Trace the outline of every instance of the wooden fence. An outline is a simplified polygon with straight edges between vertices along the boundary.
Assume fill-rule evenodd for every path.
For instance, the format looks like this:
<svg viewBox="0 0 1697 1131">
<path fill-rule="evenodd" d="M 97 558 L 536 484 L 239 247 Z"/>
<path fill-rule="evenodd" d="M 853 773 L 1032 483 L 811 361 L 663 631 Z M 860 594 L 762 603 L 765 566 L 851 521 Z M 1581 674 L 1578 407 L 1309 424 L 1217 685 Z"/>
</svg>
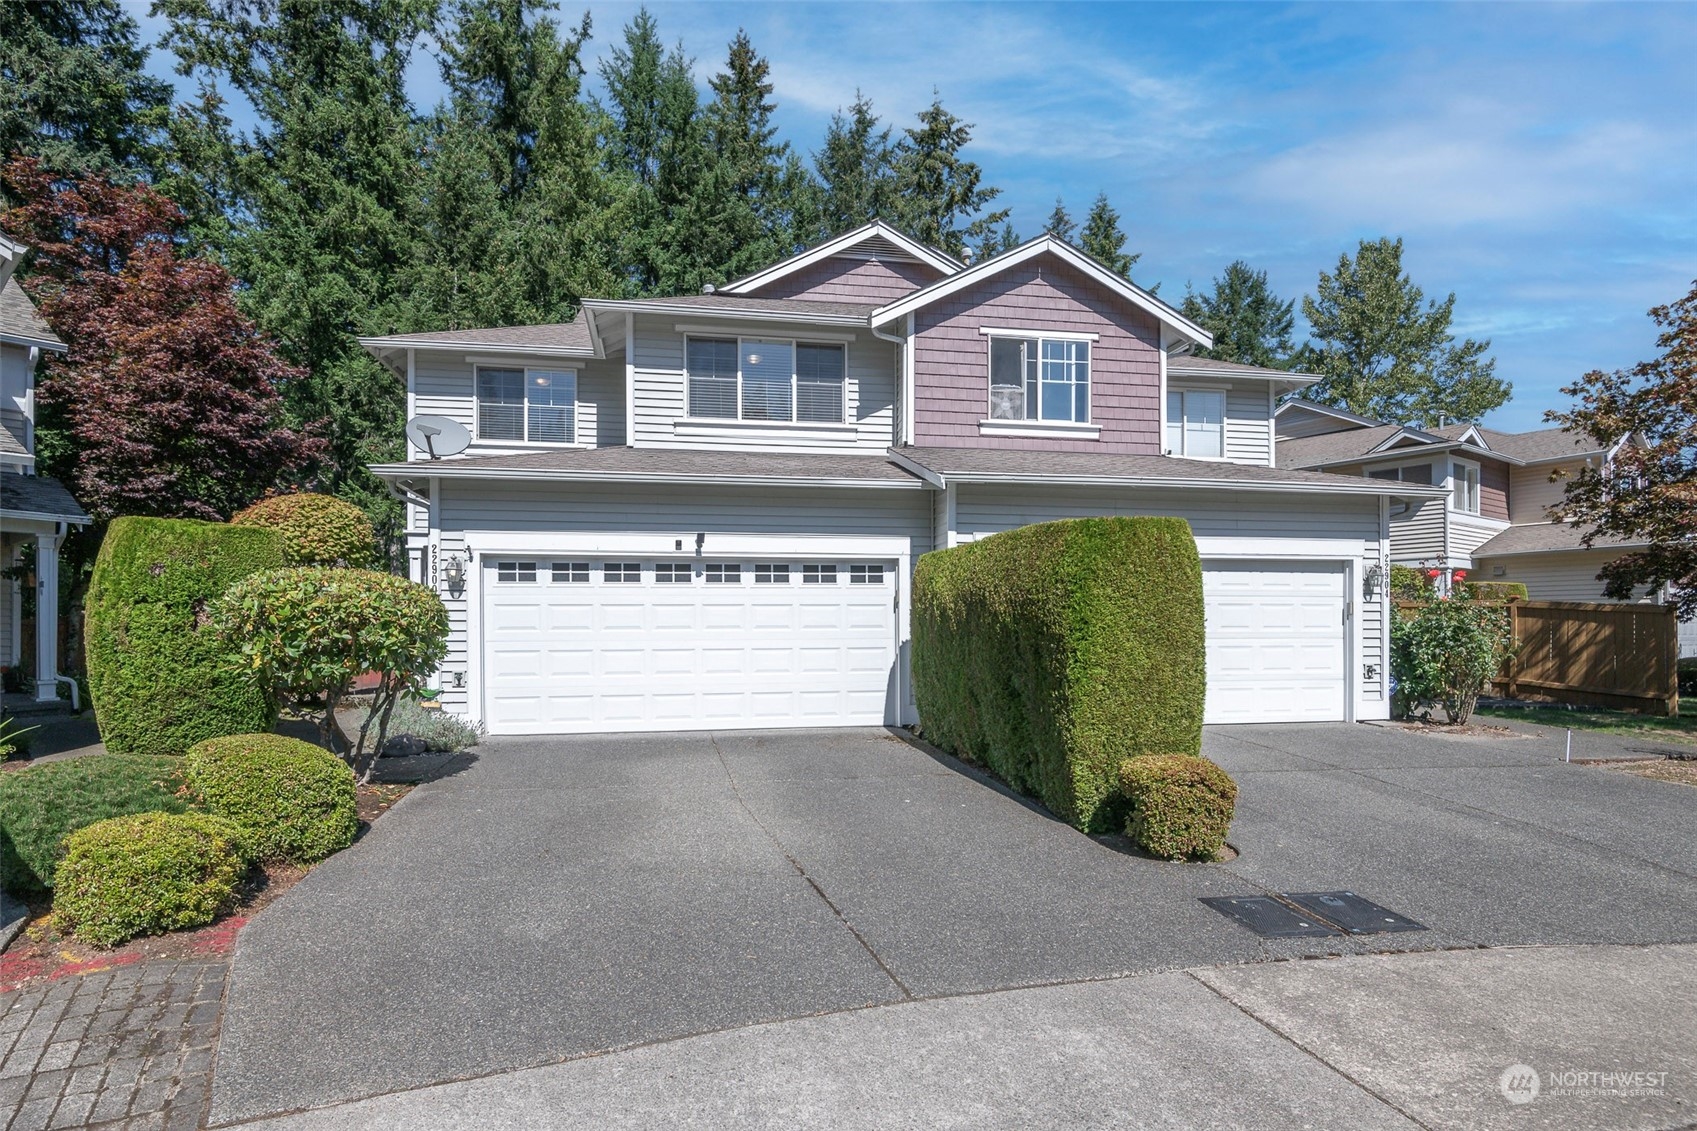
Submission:
<svg viewBox="0 0 1697 1131">
<path fill-rule="evenodd" d="M 1507 605 L 1519 649 L 1496 685 L 1499 692 L 1512 698 L 1532 696 L 1599 706 L 1623 707 L 1669 716 L 1678 716 L 1677 658 L 1678 654 L 1678 625 L 1673 606 L 1568 602 L 1512 602 Z"/>
<path fill-rule="evenodd" d="M 1499 695 L 1635 710 L 1670 716 L 1678 716 L 1678 624 L 1672 605 L 1516 601 L 1506 604 L 1518 649 L 1492 687 Z M 1398 601 L 1398 607 L 1411 607 L 1413 603 Z"/>
</svg>

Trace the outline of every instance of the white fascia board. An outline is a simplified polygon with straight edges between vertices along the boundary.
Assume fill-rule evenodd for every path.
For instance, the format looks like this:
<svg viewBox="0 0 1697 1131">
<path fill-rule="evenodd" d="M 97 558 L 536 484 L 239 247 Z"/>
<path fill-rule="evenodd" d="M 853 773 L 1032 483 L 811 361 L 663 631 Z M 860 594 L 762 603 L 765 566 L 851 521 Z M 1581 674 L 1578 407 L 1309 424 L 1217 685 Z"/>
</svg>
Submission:
<svg viewBox="0 0 1697 1131">
<path fill-rule="evenodd" d="M 92 520 L 86 516 L 75 516 L 42 512 L 11 510 L 0 511 L 5 519 L 35 522 L 62 523 L 81 527 L 88 525 Z"/>
<path fill-rule="evenodd" d="M 923 482 L 881 479 L 825 479 L 808 477 L 654 474 L 557 469 L 508 469 L 486 468 L 458 469 L 449 461 L 438 461 L 430 465 L 430 475 L 441 478 L 505 481 L 650 484 L 658 486 L 677 485 L 881 489 L 909 490 L 924 489 Z M 370 465 L 371 474 L 386 480 L 403 480 L 421 475 L 419 463 Z"/>
<path fill-rule="evenodd" d="M 0 333 L 0 342 L 28 348 L 32 348 L 61 353 L 68 353 L 68 346 L 62 342 L 6 333 Z"/>
<path fill-rule="evenodd" d="M 877 220 L 795 256 L 719 288 L 720 294 L 744 294 L 819 262 L 851 249 L 870 238 L 881 237 L 895 244 L 914 258 L 935 268 L 947 275 L 952 275 L 964 269 L 960 263 Z"/>
<path fill-rule="evenodd" d="M 1214 343 L 1210 333 L 1148 292 L 1113 273 L 1063 241 L 1044 235 L 1015 250 L 982 262 L 910 294 L 873 312 L 871 322 L 876 326 L 913 312 L 986 278 L 1045 254 L 1053 254 L 1175 331 L 1181 337 L 1199 345 L 1210 346 Z"/>
<path fill-rule="evenodd" d="M 1453 443 L 1442 438 L 1411 427 L 1404 426 L 1389 436 L 1367 454 L 1377 454 L 1387 452 L 1392 446 L 1405 439 L 1414 439 L 1425 445 L 1436 447 Z"/>
<path fill-rule="evenodd" d="M 425 350 L 441 352 L 457 352 L 469 350 L 485 353 L 525 356 L 591 359 L 602 356 L 592 348 L 555 347 L 482 342 L 471 339 L 450 342 L 394 336 L 390 337 L 360 337 L 355 340 L 380 360 L 384 352 L 403 349 Z"/>
<path fill-rule="evenodd" d="M 999 484 L 1028 484 L 1040 486 L 1085 486 L 1094 487 L 1178 489 L 1204 489 L 1285 493 L 1441 498 L 1450 493 L 1445 488 L 1420 488 L 1363 479 L 1361 486 L 1351 482 L 1349 477 L 1339 476 L 1339 484 L 1268 481 L 1202 479 L 1181 477 L 1140 478 L 1108 476 L 1039 475 L 1018 473 L 943 473 L 944 483 Z"/>
<path fill-rule="evenodd" d="M 675 303 L 649 304 L 636 300 L 585 300 L 583 305 L 587 309 L 633 314 L 662 315 L 685 315 L 693 317 L 793 324 L 825 324 L 867 327 L 867 320 L 861 316 L 853 315 L 721 307 L 717 306 L 697 306 Z"/>
</svg>

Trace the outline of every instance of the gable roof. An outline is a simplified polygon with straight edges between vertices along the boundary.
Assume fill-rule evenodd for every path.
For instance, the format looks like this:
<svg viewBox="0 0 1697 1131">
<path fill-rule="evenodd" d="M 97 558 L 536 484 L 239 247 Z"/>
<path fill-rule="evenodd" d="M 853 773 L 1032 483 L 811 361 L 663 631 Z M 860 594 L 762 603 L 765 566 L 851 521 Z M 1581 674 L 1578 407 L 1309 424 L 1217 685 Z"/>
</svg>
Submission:
<svg viewBox="0 0 1697 1131">
<path fill-rule="evenodd" d="M 0 289 L 0 341 L 22 346 L 46 349 L 64 353 L 68 348 L 40 316 L 34 305 L 15 278 L 8 278 Z"/>
<path fill-rule="evenodd" d="M 910 259 L 930 266 L 947 276 L 963 270 L 962 264 L 939 250 L 919 242 L 879 219 L 824 242 L 799 254 L 717 289 L 719 294 L 745 294 L 825 259 L 858 251 L 867 257 Z"/>
<path fill-rule="evenodd" d="M 1343 409 L 1300 398 L 1291 398 L 1280 404 L 1275 410 L 1275 417 L 1290 412 L 1303 412 L 1331 418 L 1358 427 L 1374 427 L 1382 425 L 1384 422 L 1358 415 Z"/>
<path fill-rule="evenodd" d="M 1207 331 L 1149 292 L 1114 273 L 1072 246 L 1048 234 L 1044 234 L 1011 251 L 966 268 L 877 309 L 871 317 L 872 325 L 877 326 L 906 315 L 990 277 L 1043 255 L 1056 256 L 1136 307 L 1154 316 L 1164 328 L 1173 330 L 1181 340 L 1207 346 L 1212 345 L 1212 337 Z"/>
<path fill-rule="evenodd" d="M 1278 439 L 1275 448 L 1277 466 L 1284 468 L 1315 467 L 1368 457 L 1383 443 L 1404 431 L 1400 426 L 1392 424 L 1376 424 L 1371 426 L 1326 433 L 1308 437 Z"/>
<path fill-rule="evenodd" d="M 583 299 L 583 307 L 589 312 L 668 311 L 717 317 L 736 316 L 782 320 L 845 324 L 865 327 L 876 306 L 848 302 L 785 298 L 765 298 L 716 292 L 693 295 L 654 297 L 634 299 Z"/>
<path fill-rule="evenodd" d="M 1473 550 L 1471 555 L 1477 562 L 1479 558 L 1568 551 L 1581 551 L 1589 548 L 1582 543 L 1585 529 L 1572 522 L 1559 521 L 1512 525 Z M 1598 534 L 1590 549 L 1626 549 L 1648 545 L 1645 541 Z"/>
<path fill-rule="evenodd" d="M 1602 454 L 1612 450 L 1590 436 L 1560 427 L 1520 433 L 1509 433 L 1479 428 L 1480 434 L 1490 449 L 1526 463 L 1535 463 Z"/>
<path fill-rule="evenodd" d="M 18 266 L 28 249 L 27 245 L 18 242 L 6 236 L 4 232 L 0 232 L 0 285 L 4 285 Z"/>
</svg>

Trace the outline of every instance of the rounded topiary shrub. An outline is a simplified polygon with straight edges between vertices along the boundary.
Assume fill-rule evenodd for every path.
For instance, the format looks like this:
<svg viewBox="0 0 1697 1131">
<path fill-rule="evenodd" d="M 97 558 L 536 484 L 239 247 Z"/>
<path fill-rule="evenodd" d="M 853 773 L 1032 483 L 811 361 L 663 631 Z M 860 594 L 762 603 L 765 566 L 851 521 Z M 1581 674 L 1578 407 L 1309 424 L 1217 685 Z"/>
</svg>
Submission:
<svg viewBox="0 0 1697 1131">
<path fill-rule="evenodd" d="M 205 740 L 190 749 L 185 764 L 185 781 L 207 810 L 240 826 L 256 858 L 297 863 L 313 863 L 351 844 L 358 829 L 354 773 L 340 758 L 310 743 L 276 734 L 249 734 Z"/>
<path fill-rule="evenodd" d="M 65 839 L 65 856 L 55 872 L 54 912 L 59 928 L 90 944 L 111 948 L 135 937 L 206 925 L 232 906 L 251 859 L 242 833 L 232 822 L 206 814 L 147 813 L 102 821 L 84 828 Z"/>
<path fill-rule="evenodd" d="M 1151 755 L 1126 760 L 1120 767 L 1120 788 L 1131 807 L 1126 834 L 1147 853 L 1169 859 L 1215 859 L 1221 854 L 1234 813 L 1237 787 L 1228 774 L 1206 758 L 1188 755 Z"/>
<path fill-rule="evenodd" d="M 185 520 L 126 517 L 112 521 L 97 557 L 87 598 L 85 640 L 90 689 L 103 741 L 110 752 L 179 755 L 203 738 L 268 730 L 276 719 L 271 686 L 235 660 L 236 649 L 221 639 L 211 623 L 211 607 L 232 583 L 259 570 L 279 567 L 285 559 L 282 536 L 267 529 Z"/>
<path fill-rule="evenodd" d="M 260 501 L 233 516 L 232 524 L 258 526 L 276 530 L 284 539 L 290 564 L 362 567 L 373 564 L 376 559 L 375 531 L 365 512 L 355 505 L 333 496 L 313 492 L 277 496 Z"/>
</svg>

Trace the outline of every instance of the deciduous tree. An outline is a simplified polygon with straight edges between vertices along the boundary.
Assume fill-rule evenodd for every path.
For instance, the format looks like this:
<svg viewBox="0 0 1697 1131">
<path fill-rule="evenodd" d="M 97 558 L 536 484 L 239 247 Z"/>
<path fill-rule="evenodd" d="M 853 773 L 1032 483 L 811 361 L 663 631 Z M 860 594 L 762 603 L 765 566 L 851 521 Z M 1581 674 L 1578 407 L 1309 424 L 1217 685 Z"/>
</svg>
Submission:
<svg viewBox="0 0 1697 1131">
<path fill-rule="evenodd" d="M 1590 372 L 1562 390 L 1576 401 L 1571 409 L 1547 413 L 1549 419 L 1613 447 L 1629 437 L 1632 441 L 1620 446 L 1608 468 L 1587 468 L 1567 483 L 1564 500 L 1553 513 L 1581 524 L 1587 546 L 1599 538 L 1648 543 L 1647 548 L 1627 552 L 1604 567 L 1601 574 L 1608 597 L 1627 600 L 1642 587 L 1670 586 L 1682 619 L 1697 617 L 1697 420 L 1697 284 L 1679 301 L 1651 309 L 1650 316 L 1662 330 L 1657 342 L 1661 355 L 1626 370 Z"/>
</svg>

